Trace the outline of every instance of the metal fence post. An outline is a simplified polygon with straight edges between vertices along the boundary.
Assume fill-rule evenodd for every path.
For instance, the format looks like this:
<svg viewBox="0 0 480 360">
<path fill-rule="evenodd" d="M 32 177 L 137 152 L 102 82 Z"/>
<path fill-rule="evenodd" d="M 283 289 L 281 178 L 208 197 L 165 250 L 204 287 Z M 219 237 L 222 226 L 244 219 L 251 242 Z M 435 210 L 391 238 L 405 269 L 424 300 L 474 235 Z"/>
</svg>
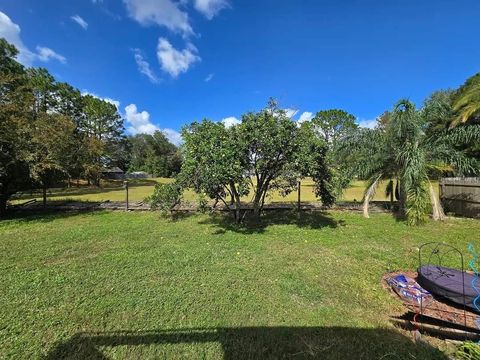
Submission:
<svg viewBox="0 0 480 360">
<path fill-rule="evenodd" d="M 297 207 L 299 213 L 301 209 L 301 181 L 298 181 L 298 185 L 297 183 L 298 189 L 298 194 Z"/>
<path fill-rule="evenodd" d="M 128 190 L 129 192 L 128 185 L 128 181 L 124 181 L 125 195 L 126 196 L 125 201 L 125 211 L 128 211 L 129 209 L 129 197 Z"/>
</svg>

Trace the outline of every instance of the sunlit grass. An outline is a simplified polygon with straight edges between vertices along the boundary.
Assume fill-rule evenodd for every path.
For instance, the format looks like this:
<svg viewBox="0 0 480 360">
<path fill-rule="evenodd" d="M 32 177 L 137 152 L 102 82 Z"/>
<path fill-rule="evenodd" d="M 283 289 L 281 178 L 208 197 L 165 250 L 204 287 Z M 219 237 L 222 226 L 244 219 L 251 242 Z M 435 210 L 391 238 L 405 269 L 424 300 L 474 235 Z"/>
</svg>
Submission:
<svg viewBox="0 0 480 360">
<path fill-rule="evenodd" d="M 386 214 L 373 214 L 370 220 L 348 212 L 304 213 L 300 218 L 287 212 L 269 214 L 255 226 L 235 226 L 227 216 L 192 215 L 175 220 L 162 219 L 157 213 L 98 212 L 78 215 L 70 214 L 38 216 L 0 221 L 0 358 L 20 359 L 46 358 L 171 359 L 237 359 L 241 358 L 274 359 L 282 357 L 332 359 L 447 359 L 438 350 L 412 342 L 408 334 L 402 334 L 390 325 L 389 316 L 403 311 L 401 305 L 381 288 L 380 279 L 384 272 L 395 269 L 414 269 L 417 265 L 417 246 L 428 241 L 446 241 L 465 251 L 467 244 L 480 230 L 480 221 L 465 219 L 451 219 L 444 223 L 429 222 L 425 226 L 412 228 Z"/>
</svg>

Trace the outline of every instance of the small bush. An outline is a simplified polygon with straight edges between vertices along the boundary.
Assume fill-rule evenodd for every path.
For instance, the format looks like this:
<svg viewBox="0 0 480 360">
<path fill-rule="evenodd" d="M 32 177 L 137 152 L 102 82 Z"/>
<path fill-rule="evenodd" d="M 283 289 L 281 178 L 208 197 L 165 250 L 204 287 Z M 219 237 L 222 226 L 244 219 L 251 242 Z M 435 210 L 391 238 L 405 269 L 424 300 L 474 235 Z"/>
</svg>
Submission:
<svg viewBox="0 0 480 360">
<path fill-rule="evenodd" d="M 177 183 L 163 184 L 160 183 L 155 185 L 154 191 L 152 195 L 144 200 L 149 203 L 153 211 L 154 210 L 160 210 L 164 212 L 171 212 L 174 208 L 176 206 L 180 204 L 182 197 L 182 189 Z"/>
<path fill-rule="evenodd" d="M 206 195 L 204 193 L 200 193 L 199 195 L 198 193 L 198 200 L 197 211 L 201 213 L 205 213 L 209 211 L 210 209 L 210 207 L 208 203 L 208 199 Z"/>
</svg>

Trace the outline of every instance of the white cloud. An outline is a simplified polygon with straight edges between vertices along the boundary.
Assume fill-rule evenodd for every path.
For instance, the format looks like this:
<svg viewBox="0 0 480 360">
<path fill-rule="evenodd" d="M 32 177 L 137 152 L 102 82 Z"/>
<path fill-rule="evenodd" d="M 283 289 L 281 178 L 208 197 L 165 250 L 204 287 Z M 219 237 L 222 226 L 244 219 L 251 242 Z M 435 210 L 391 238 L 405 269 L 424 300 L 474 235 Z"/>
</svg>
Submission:
<svg viewBox="0 0 480 360">
<path fill-rule="evenodd" d="M 376 119 L 370 120 L 363 120 L 357 119 L 357 121 L 360 127 L 366 128 L 373 129 L 377 126 L 377 121 Z"/>
<path fill-rule="evenodd" d="M 127 132 L 133 135 L 143 133 L 148 134 L 152 134 L 156 131 L 160 131 L 164 133 L 168 140 L 175 145 L 179 146 L 182 142 L 181 134 L 177 131 L 169 128 L 161 129 L 152 123 L 150 119 L 150 114 L 146 111 L 138 112 L 137 106 L 135 104 L 131 104 L 125 107 L 125 117 L 128 125 L 127 128 Z"/>
<path fill-rule="evenodd" d="M 94 93 L 85 90 L 80 94 L 83 96 L 89 95 L 105 101 L 112 104 L 116 106 L 117 110 L 120 111 L 120 101 L 107 97 L 102 97 Z"/>
<path fill-rule="evenodd" d="M 51 59 L 57 60 L 62 63 L 66 63 L 66 58 L 63 56 L 57 53 L 51 49 L 47 47 L 45 47 L 37 46 L 36 49 L 38 54 L 36 56 L 39 60 L 43 62 L 47 62 Z"/>
<path fill-rule="evenodd" d="M 0 38 L 4 38 L 18 49 L 19 53 L 17 59 L 21 63 L 26 66 L 31 66 L 35 60 L 46 62 L 53 58 L 63 63 L 67 61 L 64 56 L 58 54 L 51 49 L 50 48 L 37 46 L 38 53 L 35 53 L 28 49 L 21 39 L 20 35 L 21 31 L 20 26 L 16 24 L 4 13 L 0 11 Z"/>
<path fill-rule="evenodd" d="M 158 83 L 159 81 L 157 77 L 151 68 L 149 63 L 145 60 L 140 50 L 138 49 L 134 49 L 135 54 L 134 57 L 139 71 L 146 76 L 153 83 Z"/>
<path fill-rule="evenodd" d="M 195 0 L 194 5 L 195 9 L 204 15 L 207 19 L 211 20 L 215 15 L 223 9 L 229 7 L 229 3 L 225 0 Z"/>
<path fill-rule="evenodd" d="M 10 43 L 14 45 L 19 50 L 18 61 L 26 66 L 30 66 L 33 61 L 36 55 L 30 51 L 24 44 L 21 39 L 20 36 L 21 29 L 17 24 L 13 23 L 11 19 L 4 13 L 0 11 L 0 36 L 6 39 Z"/>
<path fill-rule="evenodd" d="M 179 33 L 185 36 L 193 35 L 193 31 L 189 21 L 187 13 L 181 10 L 176 2 L 169 0 L 124 0 L 129 16 L 141 24 L 146 25 L 154 24 L 165 27 L 171 31 Z"/>
<path fill-rule="evenodd" d="M 78 15 L 73 15 L 75 16 L 71 16 L 71 20 L 75 22 L 85 30 L 87 30 L 88 26 L 88 24 L 83 18 Z"/>
<path fill-rule="evenodd" d="M 129 126 L 127 128 L 128 132 L 134 135 L 140 133 L 153 134 L 156 130 L 161 130 L 150 121 L 150 114 L 146 111 L 138 112 L 137 106 L 135 104 L 131 104 L 125 107 L 125 117 Z"/>
<path fill-rule="evenodd" d="M 310 121 L 314 116 L 312 112 L 303 112 L 300 116 L 298 120 L 298 123 L 302 123 L 308 121 Z"/>
<path fill-rule="evenodd" d="M 298 113 L 298 110 L 293 109 L 289 108 L 287 108 L 282 110 L 286 111 L 285 112 L 287 117 L 292 118 Z"/>
<path fill-rule="evenodd" d="M 213 79 L 214 75 L 214 73 L 210 73 L 204 80 L 206 82 L 208 82 Z"/>
<path fill-rule="evenodd" d="M 167 138 L 171 143 L 177 146 L 181 145 L 183 142 L 183 140 L 181 134 L 177 131 L 172 129 L 166 128 L 162 130 L 161 130 Z"/>
<path fill-rule="evenodd" d="M 241 120 L 240 120 L 235 117 L 231 116 L 223 119 L 221 121 L 227 128 L 233 126 L 235 126 L 241 123 Z"/>
<path fill-rule="evenodd" d="M 159 38 L 157 50 L 157 56 L 162 69 L 164 71 L 170 74 L 174 78 L 180 74 L 186 72 L 193 63 L 202 60 L 197 54 L 197 50 L 190 42 L 184 50 L 177 50 L 171 45 L 167 39 L 163 38 Z"/>
</svg>

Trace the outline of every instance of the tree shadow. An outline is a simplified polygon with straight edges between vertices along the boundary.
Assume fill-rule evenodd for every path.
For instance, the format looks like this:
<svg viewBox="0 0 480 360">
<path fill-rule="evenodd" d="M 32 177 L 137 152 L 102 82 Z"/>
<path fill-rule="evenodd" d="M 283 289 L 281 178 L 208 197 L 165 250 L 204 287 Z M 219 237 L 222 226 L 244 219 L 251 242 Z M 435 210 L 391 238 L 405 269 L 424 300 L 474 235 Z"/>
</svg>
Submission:
<svg viewBox="0 0 480 360">
<path fill-rule="evenodd" d="M 250 359 L 396 359 L 414 358 L 419 359 L 448 359 L 446 355 L 435 348 L 425 343 L 416 344 L 398 331 L 391 329 L 332 327 L 240 327 L 238 328 L 198 328 L 166 330 L 106 332 L 92 333 L 86 332 L 78 333 L 66 341 L 57 343 L 44 358 L 44 360 L 71 359 L 92 359 L 105 360 L 109 358 L 102 352 L 108 347 L 145 345 L 158 346 L 160 351 L 162 345 L 220 343 L 224 360 Z M 129 349 L 130 356 L 134 349 Z"/>
<path fill-rule="evenodd" d="M 33 209 L 10 209 L 5 216 L 0 218 L 0 220 L 14 220 L 25 223 L 38 222 L 47 223 L 59 219 L 76 216 L 80 214 L 90 214 L 92 215 L 108 211 L 105 209 L 98 208 L 98 203 L 92 203 L 88 202 L 86 207 L 81 209 L 76 209 L 66 210 L 50 207 L 44 210 L 40 207 Z"/>
<path fill-rule="evenodd" d="M 201 224 L 214 225 L 217 229 L 214 234 L 222 234 L 227 231 L 231 231 L 244 234 L 264 233 L 268 227 L 274 225 L 295 225 L 301 228 L 317 229 L 326 228 L 334 228 L 345 225 L 345 220 L 335 220 L 328 212 L 322 211 L 303 211 L 299 212 L 290 210 L 270 210 L 265 212 L 260 219 L 256 219 L 251 216 L 251 213 L 247 213 L 244 220 L 241 224 L 236 224 L 232 216 L 225 214 L 212 214 L 206 219 L 199 222 Z"/>
</svg>

